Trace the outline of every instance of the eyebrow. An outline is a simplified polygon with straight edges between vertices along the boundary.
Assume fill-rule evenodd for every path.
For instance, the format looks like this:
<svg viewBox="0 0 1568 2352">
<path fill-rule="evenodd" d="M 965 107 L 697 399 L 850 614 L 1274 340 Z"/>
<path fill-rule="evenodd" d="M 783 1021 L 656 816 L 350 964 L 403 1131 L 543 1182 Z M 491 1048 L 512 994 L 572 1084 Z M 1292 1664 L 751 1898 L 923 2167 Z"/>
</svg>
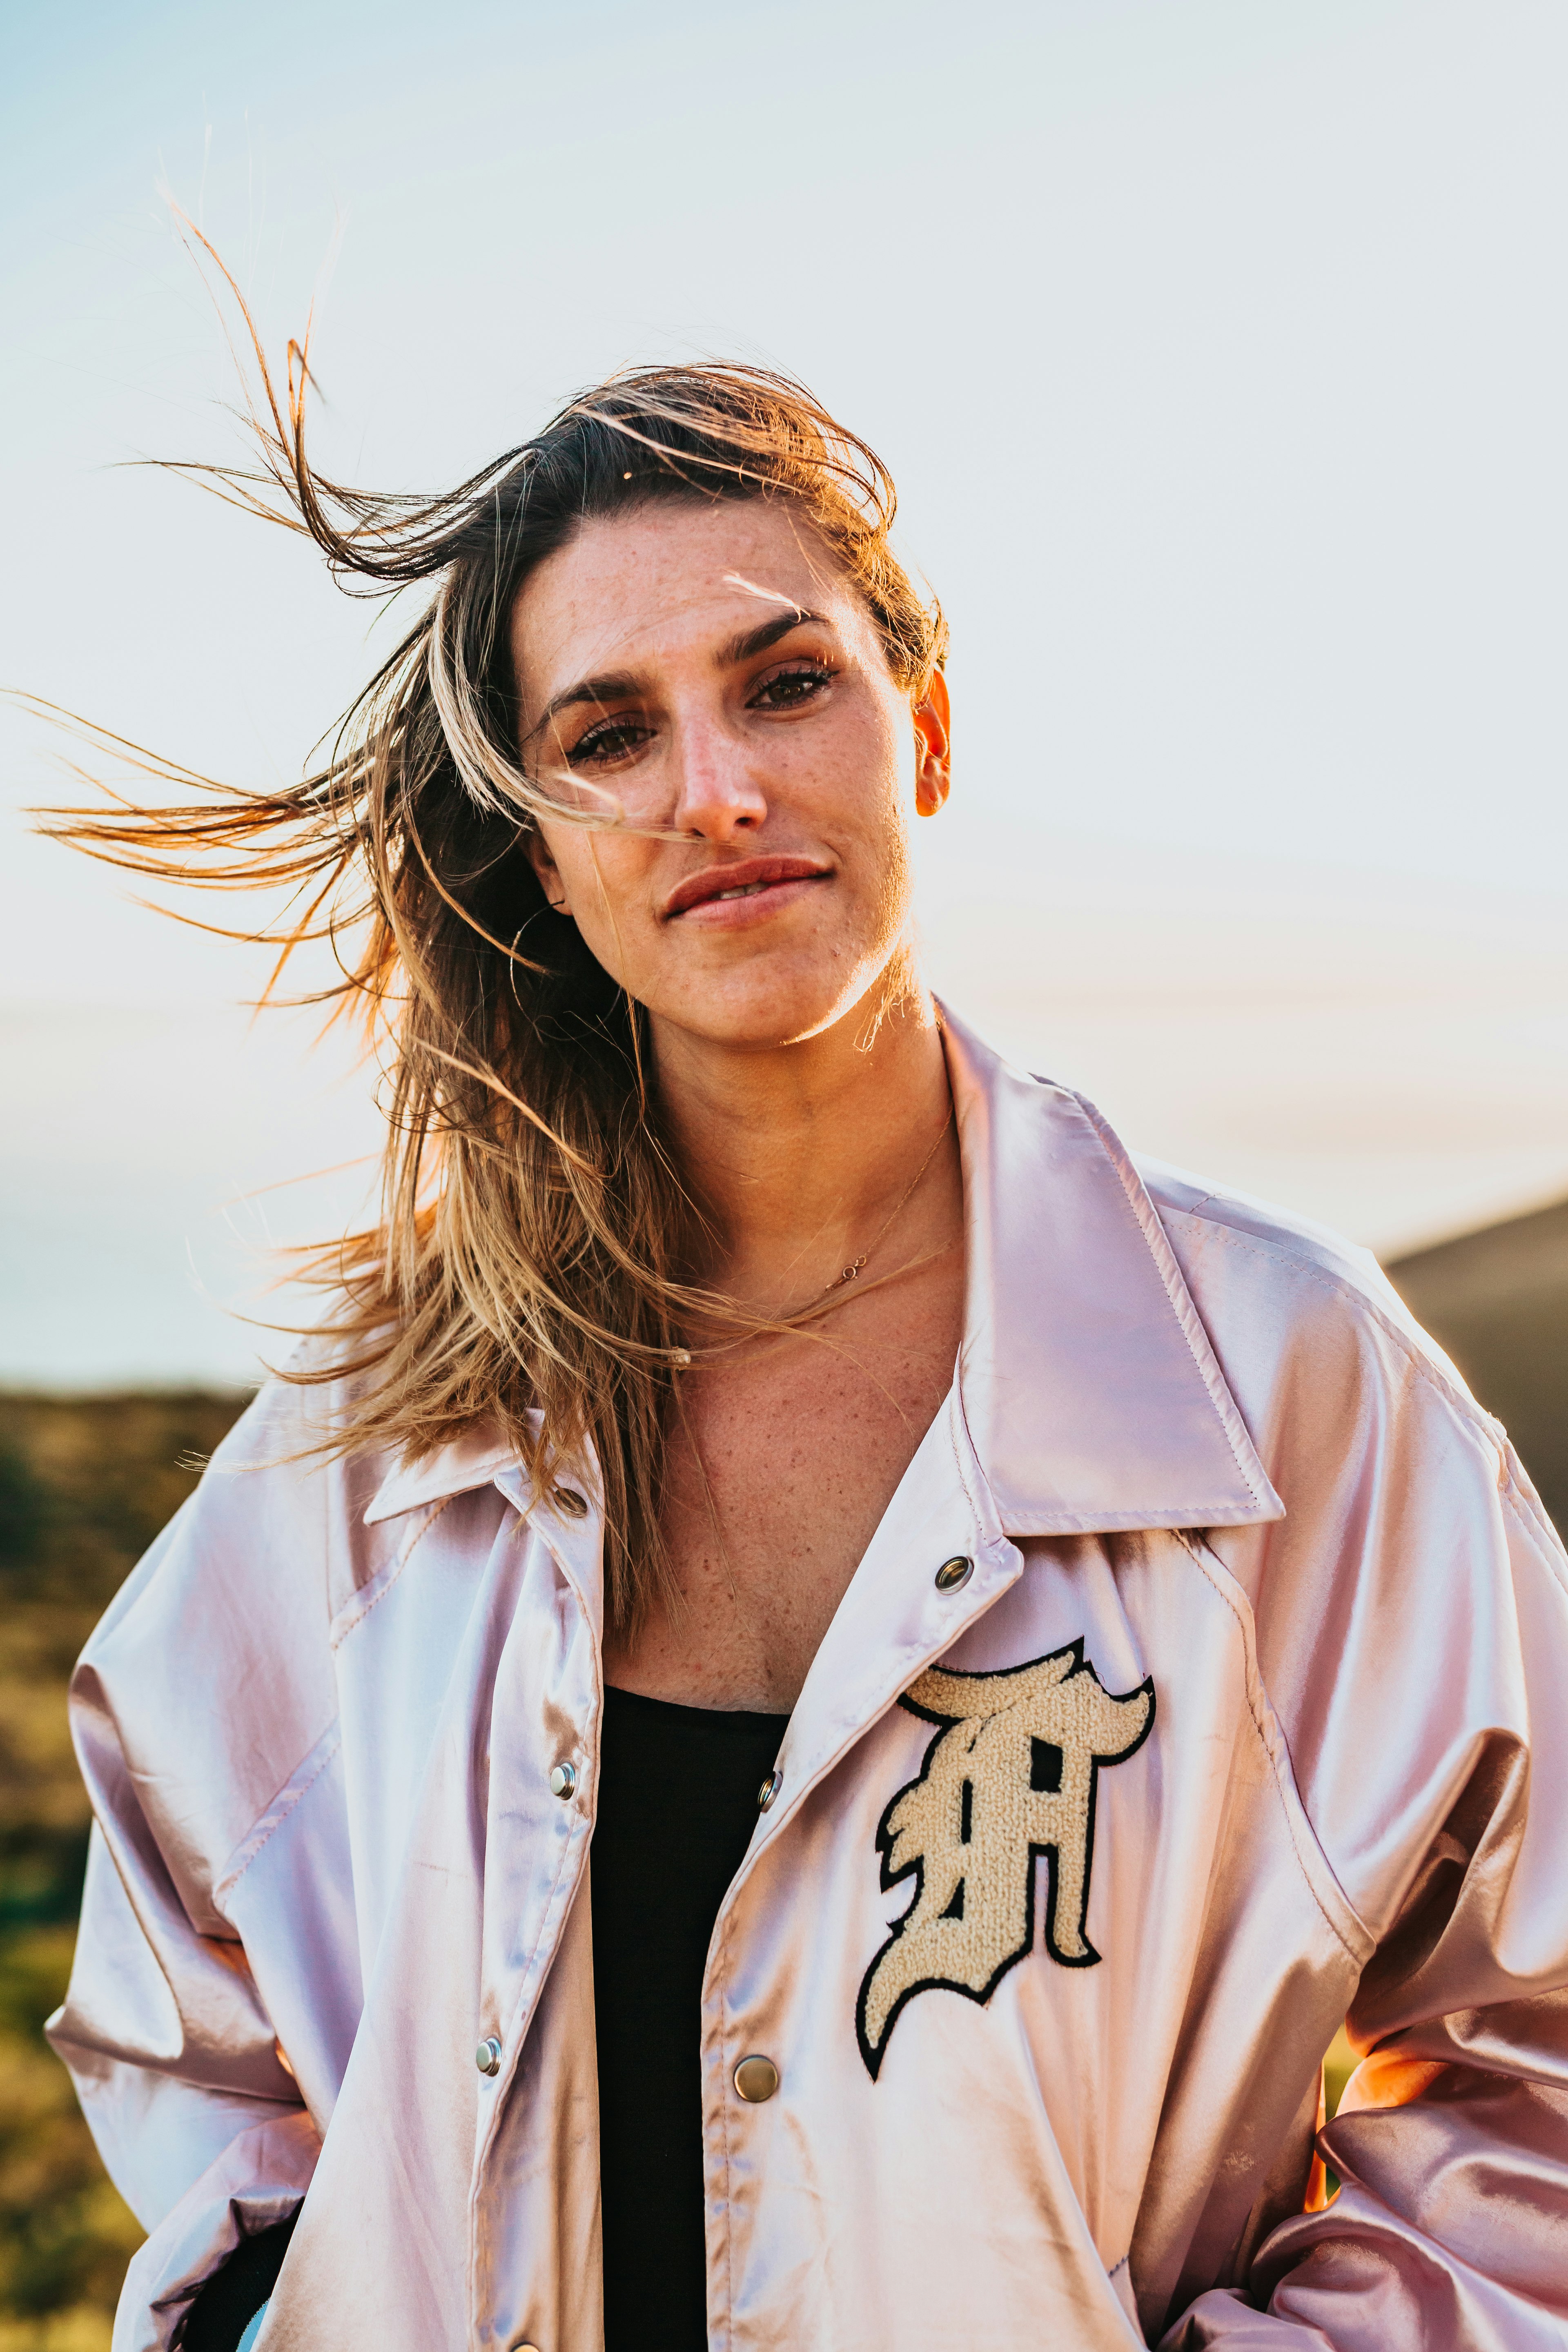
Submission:
<svg viewBox="0 0 1568 2352">
<path fill-rule="evenodd" d="M 733 667 L 769 648 L 797 627 L 808 625 L 829 625 L 826 616 L 801 607 L 792 606 L 753 630 L 736 635 L 719 652 L 718 662 L 719 667 Z"/>
<path fill-rule="evenodd" d="M 802 625 L 831 626 L 826 615 L 794 605 L 751 631 L 731 637 L 715 655 L 717 667 L 733 667 L 766 650 Z M 542 732 L 552 719 L 567 708 L 612 701 L 637 690 L 637 681 L 634 672 L 618 671 L 583 680 L 552 698 L 530 732 L 531 738 Z"/>
</svg>

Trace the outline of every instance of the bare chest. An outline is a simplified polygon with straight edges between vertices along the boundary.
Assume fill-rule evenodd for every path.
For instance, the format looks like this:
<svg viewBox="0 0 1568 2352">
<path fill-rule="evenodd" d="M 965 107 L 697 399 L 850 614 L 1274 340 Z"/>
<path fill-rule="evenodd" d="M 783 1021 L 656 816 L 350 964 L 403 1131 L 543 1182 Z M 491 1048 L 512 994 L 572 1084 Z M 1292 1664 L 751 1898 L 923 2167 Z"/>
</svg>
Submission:
<svg viewBox="0 0 1568 2352">
<path fill-rule="evenodd" d="M 609 1650 L 610 1678 L 655 1696 L 700 1706 L 783 1709 L 792 1706 L 824 1633 L 906 1469 L 950 1390 L 962 1326 L 962 1269 L 951 1265 L 849 1306 L 816 1328 L 688 1378 L 672 1438 L 664 1525 L 681 1605 L 644 1630 L 634 1647 Z"/>
</svg>

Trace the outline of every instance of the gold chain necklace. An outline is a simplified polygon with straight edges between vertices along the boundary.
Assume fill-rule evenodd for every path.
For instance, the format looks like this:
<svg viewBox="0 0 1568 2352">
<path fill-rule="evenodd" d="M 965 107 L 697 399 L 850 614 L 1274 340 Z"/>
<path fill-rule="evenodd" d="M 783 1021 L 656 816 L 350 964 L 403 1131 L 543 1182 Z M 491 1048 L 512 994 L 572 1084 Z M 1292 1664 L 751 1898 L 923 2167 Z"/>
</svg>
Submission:
<svg viewBox="0 0 1568 2352">
<path fill-rule="evenodd" d="M 952 1123 L 953 1113 L 951 1104 L 942 1126 L 908 1186 L 865 1251 L 826 1285 L 815 1303 L 777 1318 L 780 1324 L 790 1324 L 801 1318 L 812 1319 L 824 1310 L 822 1303 L 856 1280 L 912 1196 L 928 1170 Z M 693 1362 L 693 1351 L 684 1346 L 671 1349 L 668 1361 L 678 1370 L 689 1369 Z M 728 1342 L 707 1353 L 723 1353 L 738 1342 Z"/>
<path fill-rule="evenodd" d="M 868 1246 L 824 1287 L 823 1296 L 826 1297 L 846 1286 L 857 1278 L 911 1197 L 930 1166 L 952 1121 L 952 1110 L 951 1105 L 942 1127 L 907 1188 Z"/>
</svg>

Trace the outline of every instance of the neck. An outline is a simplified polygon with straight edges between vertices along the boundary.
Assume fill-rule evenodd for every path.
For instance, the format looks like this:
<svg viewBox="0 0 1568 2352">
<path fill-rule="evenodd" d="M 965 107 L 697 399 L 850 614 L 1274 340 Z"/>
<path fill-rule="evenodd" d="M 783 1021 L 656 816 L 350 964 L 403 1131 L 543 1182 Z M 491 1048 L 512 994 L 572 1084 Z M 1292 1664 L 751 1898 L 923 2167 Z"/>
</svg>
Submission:
<svg viewBox="0 0 1568 2352">
<path fill-rule="evenodd" d="M 934 1005 L 921 988 L 876 1023 L 874 995 L 820 1034 L 788 1045 L 760 1050 L 729 1047 L 660 1025 L 655 1038 L 663 1116 L 688 1181 L 707 1215 L 712 1239 L 696 1276 L 757 1311 L 777 1312 L 805 1303 L 874 1244 L 884 1219 L 897 1217 L 865 1276 L 872 1281 L 912 1255 L 955 1238 L 962 1216 L 956 1139 L 949 1126 L 951 1096 Z M 905 1206 L 899 1203 L 929 1157 L 929 1164 Z"/>
</svg>

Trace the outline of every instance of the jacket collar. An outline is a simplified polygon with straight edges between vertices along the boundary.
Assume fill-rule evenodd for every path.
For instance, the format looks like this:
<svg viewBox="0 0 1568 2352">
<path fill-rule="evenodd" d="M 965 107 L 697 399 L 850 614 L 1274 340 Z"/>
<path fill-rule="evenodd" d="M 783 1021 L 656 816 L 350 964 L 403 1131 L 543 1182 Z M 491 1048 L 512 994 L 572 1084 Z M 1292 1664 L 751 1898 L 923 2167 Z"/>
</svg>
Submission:
<svg viewBox="0 0 1568 2352">
<path fill-rule="evenodd" d="M 380 1486 L 363 1517 L 367 1527 L 491 1484 L 502 1474 L 520 1465 L 513 1443 L 492 1422 L 481 1421 L 433 1453 L 395 1466 Z"/>
<path fill-rule="evenodd" d="M 958 1365 L 959 1407 L 1003 1530 L 1019 1537 L 1248 1524 L 1284 1517 L 1224 1378 L 1150 1197 L 1116 1137 L 1090 1104 L 1068 1089 L 1014 1070 L 943 1007 L 943 1031 L 963 1163 L 967 1255 L 965 1328 Z M 495 1482 L 518 1465 L 514 1448 L 483 1423 L 422 1460 L 393 1469 L 364 1516 L 369 1525 Z"/>
<path fill-rule="evenodd" d="M 1285 1516 L 1227 1387 L 1150 1196 L 1117 1138 L 1091 1105 L 1068 1089 L 1014 1070 L 943 1008 L 944 1036 L 963 1169 L 967 1254 L 965 1327 L 958 1384 L 965 1423 L 1005 1530 L 1016 1536 L 1247 1524 Z"/>
</svg>

